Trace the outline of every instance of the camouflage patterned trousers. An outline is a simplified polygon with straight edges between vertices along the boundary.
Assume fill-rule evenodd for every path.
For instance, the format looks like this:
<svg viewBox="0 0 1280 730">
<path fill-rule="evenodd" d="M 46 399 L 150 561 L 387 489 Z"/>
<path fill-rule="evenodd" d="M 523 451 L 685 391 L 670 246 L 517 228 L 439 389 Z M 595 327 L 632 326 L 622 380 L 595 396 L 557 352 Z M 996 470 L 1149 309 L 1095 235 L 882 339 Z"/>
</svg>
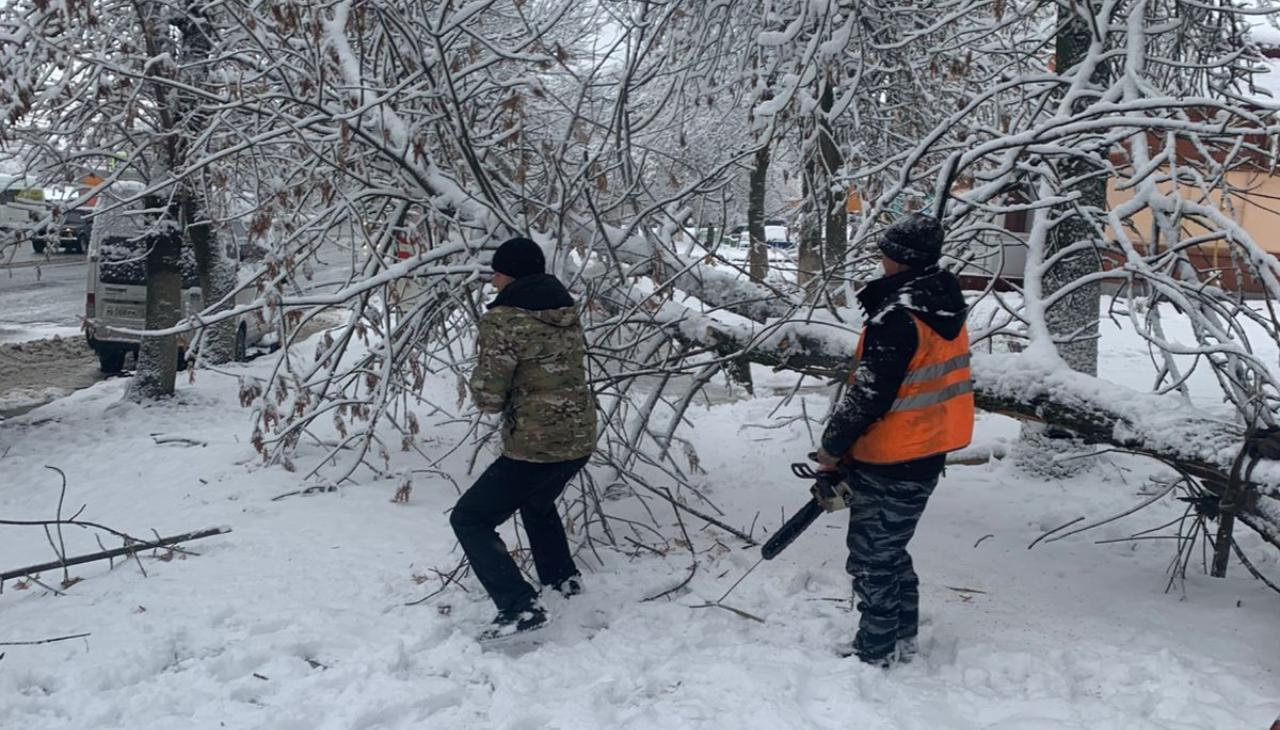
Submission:
<svg viewBox="0 0 1280 730">
<path fill-rule="evenodd" d="M 902 481 L 854 470 L 849 476 L 852 498 L 847 545 L 850 552 L 845 568 L 853 578 L 853 589 L 861 616 L 853 647 L 855 654 L 865 661 L 878 661 L 893 653 L 897 640 L 915 638 L 918 629 L 919 609 L 918 580 L 907 547 L 930 496 L 937 484 L 938 476 L 922 481 Z"/>
</svg>

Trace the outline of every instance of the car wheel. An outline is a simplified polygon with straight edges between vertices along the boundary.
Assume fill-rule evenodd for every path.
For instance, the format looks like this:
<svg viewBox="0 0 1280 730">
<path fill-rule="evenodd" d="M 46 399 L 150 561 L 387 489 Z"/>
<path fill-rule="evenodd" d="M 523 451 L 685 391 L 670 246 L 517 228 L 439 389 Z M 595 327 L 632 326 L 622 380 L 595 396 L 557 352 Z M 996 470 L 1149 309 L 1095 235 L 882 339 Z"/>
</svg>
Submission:
<svg viewBox="0 0 1280 730">
<path fill-rule="evenodd" d="M 46 241 L 39 239 L 33 239 L 32 243 L 33 249 L 36 254 L 44 254 L 46 247 Z"/>
<path fill-rule="evenodd" d="M 237 327 L 236 336 L 234 342 L 234 352 L 233 357 L 236 362 L 247 362 L 247 327 L 242 323 Z"/>
<path fill-rule="evenodd" d="M 124 362 L 126 355 L 126 351 L 119 349 L 104 349 L 97 350 L 101 373 L 110 375 L 120 373 L 123 369 Z"/>
</svg>

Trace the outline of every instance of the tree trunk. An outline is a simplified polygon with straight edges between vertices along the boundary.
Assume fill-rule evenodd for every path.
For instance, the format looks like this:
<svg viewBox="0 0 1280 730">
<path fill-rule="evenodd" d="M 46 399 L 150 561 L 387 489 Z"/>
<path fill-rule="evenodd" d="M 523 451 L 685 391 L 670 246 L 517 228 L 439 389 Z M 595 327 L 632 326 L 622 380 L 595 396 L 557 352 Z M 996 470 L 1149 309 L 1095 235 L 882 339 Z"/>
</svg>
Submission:
<svg viewBox="0 0 1280 730">
<path fill-rule="evenodd" d="M 1101 285 L 1095 283 L 1076 287 L 1045 311 L 1045 323 L 1063 360 L 1075 371 L 1097 376 L 1098 350 L 1098 331 Z M 1044 254 L 1046 260 L 1078 242 L 1094 239 L 1095 232 L 1087 219 L 1079 214 L 1079 208 L 1106 209 L 1106 180 L 1102 177 L 1083 177 L 1102 168 L 1100 164 L 1086 158 L 1071 157 L 1055 163 L 1059 180 L 1079 180 L 1059 193 L 1065 196 L 1074 193 L 1080 195 L 1076 205 L 1054 207 L 1050 214 L 1062 220 L 1049 231 Z M 1076 10 L 1075 3 L 1059 6 L 1055 53 L 1055 68 L 1060 75 L 1088 60 L 1092 37 L 1089 23 Z M 1082 250 L 1058 260 L 1042 277 L 1043 296 L 1048 297 L 1099 269 L 1102 263 L 1095 250 Z M 1060 438 L 1041 424 L 1023 421 L 1021 432 L 1027 456 L 1047 451 L 1062 456 L 1073 449 L 1070 441 Z M 1085 469 L 1087 460 L 1054 458 L 1047 462 L 1054 464 L 1058 476 L 1072 469 Z M 1020 460 L 1021 465 L 1030 471 L 1048 476 L 1034 460 Z M 1104 80 L 1096 72 L 1090 80 L 1097 84 Z M 1097 5 L 1091 2 L 1084 12 L 1092 12 Z"/>
<path fill-rule="evenodd" d="M 820 99 L 821 115 L 819 119 L 819 146 L 822 162 L 822 177 L 824 208 L 824 251 L 825 271 L 838 272 L 843 266 L 848 244 L 847 213 L 847 194 L 840 179 L 843 157 L 836 143 L 828 115 L 831 111 L 834 103 L 833 85 L 828 79 Z M 837 304 L 843 304 L 842 297 L 837 293 Z"/>
<path fill-rule="evenodd" d="M 182 232 L 194 251 L 203 303 L 202 309 L 206 309 L 230 294 L 236 286 L 236 261 L 229 258 L 208 221 L 206 205 L 201 193 L 195 185 L 184 181 L 180 189 Z M 181 46 L 185 68 L 183 79 L 191 88 L 205 84 L 208 66 L 202 63 L 210 58 L 213 32 L 199 2 L 188 2 L 185 14 L 169 20 L 181 33 Z M 236 322 L 229 319 L 204 329 L 200 334 L 200 361 L 214 365 L 230 362 L 235 358 Z M 190 138 L 194 138 L 209 124 L 208 115 L 200 101 L 188 92 L 178 91 L 176 95 L 178 111 L 188 113 L 179 125 L 187 131 Z M 176 168 L 189 154 L 187 139 L 179 139 L 175 145 L 173 163 Z"/>
<path fill-rule="evenodd" d="M 209 222 L 201 205 L 194 192 L 188 192 L 182 203 L 184 230 L 192 245 L 196 261 L 203 302 L 202 307 L 208 314 L 211 306 L 233 292 L 237 284 L 236 263 L 228 255 Z M 213 366 L 235 360 L 236 320 L 227 319 L 203 329 L 201 333 L 200 361 Z M 214 311 L 228 308 L 232 302 L 228 302 Z"/>
<path fill-rule="evenodd" d="M 805 301 L 813 301 L 816 297 L 823 267 L 822 260 L 822 239 L 824 215 L 820 206 L 821 193 L 816 188 L 818 184 L 815 160 L 811 157 L 805 162 L 800 217 L 800 229 L 798 259 L 797 283 L 805 290 Z"/>
<path fill-rule="evenodd" d="M 146 327 L 149 331 L 173 327 L 182 316 L 182 287 L 181 264 L 182 237 L 170 221 L 164 221 L 159 233 L 152 236 L 146 260 L 147 284 Z M 137 401 L 158 399 L 174 394 L 178 358 L 177 339 L 175 335 L 143 337 L 137 359 L 137 369 L 127 393 L 129 399 Z M 164 205 L 159 200 L 149 199 L 148 207 L 157 207 Z"/>
<path fill-rule="evenodd" d="M 1074 370 L 1092 375 L 1097 375 L 1098 349 L 1098 332 L 1101 286 L 1095 283 L 1079 287 L 1064 297 L 1046 312 L 1046 325 L 1059 343 L 1058 352 Z M 1106 209 L 1106 178 L 1096 173 L 1105 168 L 1106 161 L 1074 157 L 1058 164 L 1059 180 L 1078 179 L 1070 188 L 1059 191 L 1064 195 L 1075 193 L 1080 196 L 1076 208 L 1055 209 L 1052 214 L 1066 218 L 1050 231 L 1046 253 L 1046 259 L 1078 242 L 1095 238 L 1096 234 L 1090 222 L 1077 212 L 1081 208 Z M 1060 75 L 1087 60 L 1092 39 L 1090 27 L 1086 20 L 1070 4 L 1060 6 L 1058 12 L 1059 27 L 1056 39 L 1056 69 Z M 1058 261 L 1044 276 L 1045 297 L 1100 269 L 1101 262 L 1096 250 L 1084 250 Z M 1091 79 L 1095 85 L 1104 81 L 1099 70 Z"/>
<path fill-rule="evenodd" d="M 767 142 L 755 155 L 755 163 L 750 175 L 747 218 L 749 243 L 748 261 L 750 278 L 757 282 L 763 282 L 768 275 L 768 251 L 765 227 L 765 212 L 767 184 L 767 175 L 770 163 L 770 150 Z"/>
<path fill-rule="evenodd" d="M 165 197 L 155 195 L 146 197 L 147 209 L 164 212 L 148 239 L 148 251 L 146 259 L 146 330 L 166 329 L 174 326 L 183 315 L 181 259 L 183 236 L 178 224 L 181 210 Z M 177 336 L 143 336 L 137 357 L 136 373 L 125 395 L 127 399 L 138 401 L 164 398 L 174 393 L 178 360 Z M 157 148 L 157 157 L 149 173 L 152 180 L 169 176 L 177 166 L 180 129 L 175 123 L 176 101 L 173 94 L 165 85 L 153 82 L 151 86 L 160 128 L 166 135 Z M 152 57 L 159 57 L 163 51 L 172 53 L 162 22 L 163 9 L 157 4 L 149 3 L 135 6 L 141 23 L 146 50 Z M 173 72 L 169 67 L 159 67 L 148 70 L 148 75 Z"/>
</svg>

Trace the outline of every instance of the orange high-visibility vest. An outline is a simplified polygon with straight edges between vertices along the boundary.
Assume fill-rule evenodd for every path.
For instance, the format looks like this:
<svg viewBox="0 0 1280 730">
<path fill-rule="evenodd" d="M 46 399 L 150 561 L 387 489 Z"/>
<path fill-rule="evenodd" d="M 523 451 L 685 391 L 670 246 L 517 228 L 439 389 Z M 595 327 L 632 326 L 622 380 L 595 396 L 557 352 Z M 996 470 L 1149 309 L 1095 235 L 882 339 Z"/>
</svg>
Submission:
<svg viewBox="0 0 1280 730">
<path fill-rule="evenodd" d="M 963 328 L 955 339 L 948 341 L 912 314 L 918 337 L 918 346 L 890 410 L 868 428 L 845 454 L 845 460 L 874 464 L 892 464 L 914 460 L 961 449 L 971 442 L 974 424 L 975 410 L 970 369 L 970 354 L 967 328 Z M 861 358 L 866 332 L 864 328 L 857 349 L 857 356 Z"/>
</svg>

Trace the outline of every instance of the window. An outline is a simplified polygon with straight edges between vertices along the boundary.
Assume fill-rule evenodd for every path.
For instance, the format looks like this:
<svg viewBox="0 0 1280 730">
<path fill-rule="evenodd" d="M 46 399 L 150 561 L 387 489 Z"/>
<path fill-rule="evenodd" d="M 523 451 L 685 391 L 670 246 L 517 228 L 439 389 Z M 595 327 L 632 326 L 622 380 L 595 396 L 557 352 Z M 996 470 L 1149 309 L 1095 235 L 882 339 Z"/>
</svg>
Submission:
<svg viewBox="0 0 1280 730">
<path fill-rule="evenodd" d="M 1020 233 L 1026 233 L 1030 231 L 1030 215 L 1028 210 L 1019 210 L 1010 212 L 1005 214 L 1005 228 L 1011 232 Z"/>
<path fill-rule="evenodd" d="M 146 285 L 146 256 L 150 246 L 148 239 L 111 237 L 102 241 L 100 253 L 99 276 L 101 282 L 109 284 L 128 285 Z M 191 288 L 199 285 L 198 272 L 193 250 L 184 245 L 181 255 L 182 288 Z"/>
</svg>

